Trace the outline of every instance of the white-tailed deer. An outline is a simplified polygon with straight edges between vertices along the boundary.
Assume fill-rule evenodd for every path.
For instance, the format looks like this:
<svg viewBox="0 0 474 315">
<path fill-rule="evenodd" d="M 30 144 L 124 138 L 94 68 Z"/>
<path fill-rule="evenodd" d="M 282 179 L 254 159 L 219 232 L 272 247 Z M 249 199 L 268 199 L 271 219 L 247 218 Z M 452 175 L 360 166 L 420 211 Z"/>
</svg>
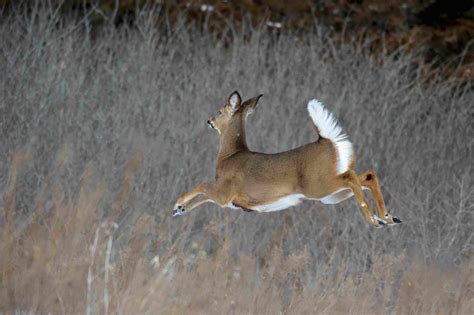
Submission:
<svg viewBox="0 0 474 315">
<path fill-rule="evenodd" d="M 375 172 L 371 170 L 358 175 L 354 172 L 355 158 L 351 143 L 343 132 L 335 117 L 318 100 L 311 100 L 308 104 L 308 111 L 319 134 L 319 140 L 288 151 L 275 154 L 267 154 L 250 151 L 246 143 L 245 122 L 246 118 L 254 109 L 261 95 L 243 102 L 238 92 L 233 92 L 216 116 L 208 120 L 208 125 L 220 133 L 220 143 L 217 161 L 215 181 L 201 183 L 178 199 L 173 210 L 173 216 L 181 215 L 206 202 L 211 202 L 222 206 L 250 211 L 265 212 L 282 210 L 298 204 L 303 200 L 318 200 L 325 204 L 336 204 L 354 195 L 367 222 L 377 228 L 402 222 L 387 212 Z M 377 215 L 373 214 L 363 192 L 364 188 L 371 191 L 376 205 Z"/>
</svg>

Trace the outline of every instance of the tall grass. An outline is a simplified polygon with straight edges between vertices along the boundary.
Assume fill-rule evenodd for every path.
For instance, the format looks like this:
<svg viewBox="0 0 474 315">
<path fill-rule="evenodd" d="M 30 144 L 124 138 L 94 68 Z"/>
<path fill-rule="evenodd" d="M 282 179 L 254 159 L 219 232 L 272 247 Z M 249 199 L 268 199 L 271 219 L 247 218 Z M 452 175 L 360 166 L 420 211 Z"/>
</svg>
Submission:
<svg viewBox="0 0 474 315">
<path fill-rule="evenodd" d="M 1 237 L 0 312 L 107 313 L 181 313 L 185 312 L 236 313 L 466 313 L 473 308 L 473 144 L 473 93 L 467 87 L 440 80 L 426 81 L 414 64 L 417 57 L 399 51 L 380 54 L 374 59 L 366 39 L 343 44 L 333 40 L 330 32 L 317 25 L 310 34 L 270 34 L 260 28 L 241 30 L 229 25 L 226 41 L 183 22 L 171 27 L 157 27 L 153 11 L 138 11 L 136 25 L 90 30 L 88 18 L 64 20 L 48 9 L 3 13 L 0 23 L 0 126 L 2 134 L 0 146 Z M 247 131 L 251 149 L 264 152 L 276 152 L 296 147 L 316 138 L 304 106 L 310 98 L 319 98 L 340 118 L 355 147 L 358 171 L 376 168 L 389 210 L 405 222 L 393 229 L 374 230 L 364 223 L 354 200 L 327 207 L 312 201 L 283 212 L 264 214 L 247 213 L 206 205 L 181 218 L 170 218 L 170 208 L 178 196 L 202 180 L 213 179 L 218 136 L 207 129 L 204 122 L 215 112 L 230 92 L 237 89 L 247 98 L 263 92 L 264 96 L 254 115 L 249 118 Z"/>
</svg>

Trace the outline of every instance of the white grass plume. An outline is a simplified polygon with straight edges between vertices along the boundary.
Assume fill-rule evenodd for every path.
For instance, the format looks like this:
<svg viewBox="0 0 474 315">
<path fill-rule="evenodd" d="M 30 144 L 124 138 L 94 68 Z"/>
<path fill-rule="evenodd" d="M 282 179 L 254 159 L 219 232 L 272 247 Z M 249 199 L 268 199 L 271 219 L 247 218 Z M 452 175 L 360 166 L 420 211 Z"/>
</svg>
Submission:
<svg viewBox="0 0 474 315">
<path fill-rule="evenodd" d="M 308 104 L 308 111 L 312 119 L 318 130 L 320 137 L 322 137 L 331 140 L 334 144 L 336 148 L 338 157 L 337 166 L 337 172 L 340 174 L 348 170 L 353 153 L 352 143 L 348 139 L 347 135 L 343 132 L 342 128 L 338 123 L 337 119 L 331 112 L 327 110 L 321 102 L 315 99 L 311 99 Z"/>
</svg>

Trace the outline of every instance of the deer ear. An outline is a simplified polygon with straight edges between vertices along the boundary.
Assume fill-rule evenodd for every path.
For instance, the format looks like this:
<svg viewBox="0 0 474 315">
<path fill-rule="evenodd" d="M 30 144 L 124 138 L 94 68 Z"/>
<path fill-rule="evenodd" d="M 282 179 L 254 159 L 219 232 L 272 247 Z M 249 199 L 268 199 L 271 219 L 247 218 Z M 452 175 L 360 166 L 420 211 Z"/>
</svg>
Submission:
<svg viewBox="0 0 474 315">
<path fill-rule="evenodd" d="M 242 106 L 244 109 L 246 116 L 252 113 L 257 104 L 259 100 L 263 95 L 261 94 L 257 96 L 246 101 L 242 104 Z"/>
<path fill-rule="evenodd" d="M 228 103 L 230 106 L 233 112 L 237 111 L 239 108 L 241 104 L 241 97 L 237 91 L 235 91 L 229 96 Z"/>
</svg>

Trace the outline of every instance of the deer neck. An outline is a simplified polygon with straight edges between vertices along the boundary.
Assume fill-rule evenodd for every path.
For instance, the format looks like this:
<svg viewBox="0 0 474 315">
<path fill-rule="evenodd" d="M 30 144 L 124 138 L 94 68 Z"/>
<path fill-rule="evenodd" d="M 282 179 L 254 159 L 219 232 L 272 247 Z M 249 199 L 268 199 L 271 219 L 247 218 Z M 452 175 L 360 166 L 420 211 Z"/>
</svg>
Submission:
<svg viewBox="0 0 474 315">
<path fill-rule="evenodd" d="M 218 161 L 221 161 L 238 152 L 243 151 L 248 151 L 248 147 L 246 142 L 246 138 L 244 124 L 243 119 L 237 119 L 231 123 L 221 132 L 220 137 L 220 141 L 218 157 Z"/>
</svg>

